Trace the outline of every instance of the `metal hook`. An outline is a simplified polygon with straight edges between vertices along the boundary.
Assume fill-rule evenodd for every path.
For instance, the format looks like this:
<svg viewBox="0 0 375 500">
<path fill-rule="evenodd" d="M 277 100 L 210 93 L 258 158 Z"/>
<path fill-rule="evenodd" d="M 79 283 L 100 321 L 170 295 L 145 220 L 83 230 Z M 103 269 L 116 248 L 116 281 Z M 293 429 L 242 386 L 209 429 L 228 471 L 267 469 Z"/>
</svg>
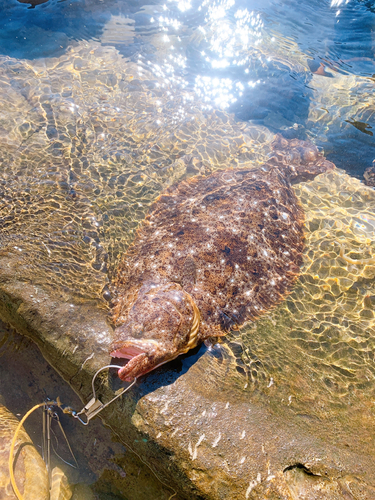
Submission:
<svg viewBox="0 0 375 500">
<path fill-rule="evenodd" d="M 107 403 L 103 403 L 96 397 L 96 393 L 94 385 L 97 375 L 103 370 L 109 368 L 116 368 L 120 369 L 123 367 L 116 365 L 106 365 L 98 370 L 94 375 L 92 379 L 92 389 L 93 395 L 92 399 L 88 402 L 80 412 L 71 412 L 72 416 L 80 421 L 84 425 L 88 425 L 90 420 L 110 404 L 122 395 L 132 387 L 136 382 L 138 378 L 134 378 L 134 379 L 129 386 L 123 389 L 123 390 Z M 81 418 L 81 415 L 86 417 L 86 421 Z"/>
</svg>

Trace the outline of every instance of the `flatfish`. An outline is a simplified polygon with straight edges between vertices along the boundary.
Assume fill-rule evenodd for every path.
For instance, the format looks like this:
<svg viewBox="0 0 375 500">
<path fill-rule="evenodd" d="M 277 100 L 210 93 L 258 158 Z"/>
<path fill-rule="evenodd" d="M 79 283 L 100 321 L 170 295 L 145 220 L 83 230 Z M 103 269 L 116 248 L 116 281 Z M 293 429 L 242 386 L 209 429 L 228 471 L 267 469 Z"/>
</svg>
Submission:
<svg viewBox="0 0 375 500">
<path fill-rule="evenodd" d="M 273 152 L 267 162 L 261 166 L 234 168 L 219 170 L 207 176 L 196 176 L 168 188 L 153 204 L 134 241 L 120 262 L 112 287 L 114 296 L 111 313 L 115 329 L 111 356 L 129 359 L 128 363 L 118 371 L 121 380 L 129 380 L 144 374 L 184 353 L 210 337 L 221 336 L 249 321 L 253 321 L 283 299 L 291 290 L 298 276 L 301 263 L 304 240 L 304 214 L 292 187 L 292 183 L 313 179 L 317 175 L 335 168 L 311 143 L 295 139 L 288 140 L 278 135 L 272 144 Z"/>
</svg>

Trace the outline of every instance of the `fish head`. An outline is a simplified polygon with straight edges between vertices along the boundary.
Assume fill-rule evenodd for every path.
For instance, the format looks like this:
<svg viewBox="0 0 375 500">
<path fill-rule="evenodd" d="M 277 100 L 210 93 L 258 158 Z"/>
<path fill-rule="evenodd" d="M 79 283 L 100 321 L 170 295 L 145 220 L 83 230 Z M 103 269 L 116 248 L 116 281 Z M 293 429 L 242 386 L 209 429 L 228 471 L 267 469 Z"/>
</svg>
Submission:
<svg viewBox="0 0 375 500">
<path fill-rule="evenodd" d="M 176 283 L 169 282 L 165 284 L 146 283 L 142 286 L 124 324 L 117 327 L 114 333 L 114 340 L 111 350 L 111 356 L 115 358 L 125 358 L 130 361 L 119 370 L 118 374 L 121 380 L 129 381 L 146 373 L 186 352 L 197 345 L 199 338 L 200 317 L 198 308 L 190 295 L 184 291 L 180 285 Z"/>
</svg>

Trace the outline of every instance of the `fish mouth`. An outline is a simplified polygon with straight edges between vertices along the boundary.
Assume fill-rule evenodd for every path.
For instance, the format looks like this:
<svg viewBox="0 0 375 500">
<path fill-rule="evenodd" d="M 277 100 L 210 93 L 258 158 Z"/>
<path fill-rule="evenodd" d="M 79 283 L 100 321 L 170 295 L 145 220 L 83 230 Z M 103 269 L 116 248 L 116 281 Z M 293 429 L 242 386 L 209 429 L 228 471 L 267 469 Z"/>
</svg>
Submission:
<svg viewBox="0 0 375 500">
<path fill-rule="evenodd" d="M 145 352 L 144 348 L 143 350 L 138 347 L 131 345 L 127 345 L 115 350 L 110 353 L 110 356 L 114 358 L 122 358 L 130 360 L 137 356 L 145 353 Z"/>
<path fill-rule="evenodd" d="M 129 360 L 119 371 L 118 375 L 121 380 L 128 381 L 143 375 L 172 360 L 196 346 L 199 340 L 200 316 L 199 310 L 190 295 L 185 292 L 188 297 L 193 309 L 193 317 L 188 338 L 184 342 L 179 348 L 162 341 L 149 338 L 143 339 L 132 338 L 128 328 L 120 327 L 117 330 L 117 340 L 112 344 L 112 348 L 110 354 L 111 358 L 120 358 Z"/>
<path fill-rule="evenodd" d="M 121 358 L 129 360 L 118 372 L 118 376 L 125 381 L 130 381 L 152 370 L 153 368 L 152 364 L 150 365 L 148 360 L 150 355 L 152 355 L 157 349 L 158 343 L 152 340 L 144 340 L 140 341 L 132 340 L 130 341 L 123 341 L 119 347 L 115 346 L 114 350 L 110 354 L 111 357 L 116 358 Z"/>
<path fill-rule="evenodd" d="M 121 343 L 118 347 L 116 345 L 113 350 L 110 354 L 111 357 L 118 358 L 124 358 L 130 360 L 142 354 L 150 354 L 158 348 L 158 342 L 151 340 L 145 340 L 139 341 L 133 340 L 129 340 Z"/>
</svg>

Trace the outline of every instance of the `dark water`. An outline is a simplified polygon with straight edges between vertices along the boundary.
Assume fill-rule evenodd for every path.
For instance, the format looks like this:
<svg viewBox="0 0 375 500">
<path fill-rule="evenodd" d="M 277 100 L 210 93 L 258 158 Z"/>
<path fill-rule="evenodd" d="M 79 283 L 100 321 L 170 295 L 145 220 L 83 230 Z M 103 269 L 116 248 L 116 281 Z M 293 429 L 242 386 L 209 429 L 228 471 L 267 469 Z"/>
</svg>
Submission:
<svg viewBox="0 0 375 500">
<path fill-rule="evenodd" d="M 96 40 L 105 45 L 113 45 L 126 57 L 168 78 L 194 89 L 209 105 L 231 110 L 238 119 L 257 122 L 285 135 L 311 139 L 324 149 L 327 157 L 359 178 L 373 160 L 375 118 L 374 107 L 374 30 L 375 10 L 372 2 L 359 0 L 265 1 L 226 0 L 220 1 L 185 0 L 160 2 L 125 1 L 1 0 L 0 5 L 0 53 L 16 58 L 38 58 L 62 55 L 67 47 L 81 40 Z"/>
</svg>

